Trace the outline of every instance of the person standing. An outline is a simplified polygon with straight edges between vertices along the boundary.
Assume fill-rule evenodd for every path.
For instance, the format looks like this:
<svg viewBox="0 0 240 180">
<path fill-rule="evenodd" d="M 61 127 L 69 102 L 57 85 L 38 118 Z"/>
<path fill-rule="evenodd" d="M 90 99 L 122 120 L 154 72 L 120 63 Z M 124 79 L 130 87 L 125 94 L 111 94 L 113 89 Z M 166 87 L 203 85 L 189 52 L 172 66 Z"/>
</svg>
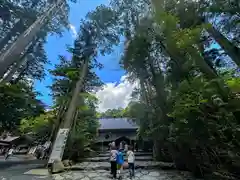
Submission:
<svg viewBox="0 0 240 180">
<path fill-rule="evenodd" d="M 112 144 L 111 141 L 108 145 L 109 150 L 111 151 Z"/>
<path fill-rule="evenodd" d="M 41 154 L 41 158 L 39 159 L 45 159 L 47 154 L 47 151 L 50 146 L 51 142 L 47 141 L 46 140 L 45 144 L 42 145 L 41 150 L 42 151 Z"/>
<path fill-rule="evenodd" d="M 134 144 L 135 148 L 134 148 L 137 153 L 138 151 L 138 145 L 136 141 Z"/>
<path fill-rule="evenodd" d="M 127 150 L 127 158 L 130 175 L 130 178 L 134 177 L 135 173 L 135 155 L 133 151 L 133 149 L 130 145 L 128 152 Z"/>
<path fill-rule="evenodd" d="M 116 144 L 114 140 L 111 144 L 113 147 L 116 147 Z"/>
<path fill-rule="evenodd" d="M 127 142 L 124 146 L 124 153 L 127 153 L 128 149 L 128 145 Z"/>
<path fill-rule="evenodd" d="M 110 155 L 111 171 L 112 176 L 113 174 L 113 178 L 116 178 L 117 172 L 117 157 L 118 151 L 116 150 L 116 146 L 112 146 L 111 148 Z"/>
<path fill-rule="evenodd" d="M 119 145 L 119 150 L 123 149 L 123 142 L 121 141 Z"/>
<path fill-rule="evenodd" d="M 121 177 L 121 172 L 123 171 L 124 157 L 122 151 L 124 150 L 120 149 L 119 150 L 117 156 L 117 167 L 118 173 L 117 173 L 119 177 L 120 179 Z"/>
<path fill-rule="evenodd" d="M 41 156 L 40 154 L 40 159 L 43 160 L 45 156 L 45 149 L 44 145 L 41 145 L 40 152 Z"/>
</svg>

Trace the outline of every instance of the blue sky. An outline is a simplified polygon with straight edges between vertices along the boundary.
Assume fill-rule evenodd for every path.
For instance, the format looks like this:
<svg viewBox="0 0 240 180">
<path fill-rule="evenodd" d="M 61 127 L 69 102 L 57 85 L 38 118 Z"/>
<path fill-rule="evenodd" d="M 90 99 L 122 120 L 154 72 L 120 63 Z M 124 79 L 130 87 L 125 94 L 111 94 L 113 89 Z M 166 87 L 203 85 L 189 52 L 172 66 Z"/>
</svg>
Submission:
<svg viewBox="0 0 240 180">
<path fill-rule="evenodd" d="M 119 82 L 121 77 L 124 75 L 124 71 L 120 69 L 119 64 L 119 55 L 121 51 L 121 46 L 116 47 L 113 53 L 107 56 L 97 58 L 104 66 L 104 69 L 100 70 L 96 70 L 97 75 L 99 76 L 104 83 Z M 73 32 L 69 31 L 65 31 L 63 37 L 55 36 L 57 35 L 49 36 L 45 48 L 48 58 L 51 63 L 50 65 L 46 65 L 46 70 L 51 69 L 58 63 L 58 55 L 68 55 L 66 48 L 66 44 L 72 44 L 74 40 L 73 36 Z M 79 2 L 75 4 L 71 4 L 70 7 L 71 8 L 69 18 L 70 23 L 78 30 L 80 23 L 80 19 L 84 18 L 86 14 L 90 11 L 94 10 L 98 5 L 103 4 L 107 4 L 109 0 L 79 0 Z M 39 97 L 46 105 L 51 106 L 52 104 L 52 99 L 50 95 L 51 91 L 47 86 L 50 86 L 52 83 L 52 79 L 51 75 L 47 72 L 47 75 L 43 81 L 39 82 L 39 81 L 35 82 L 35 89 L 40 92 L 41 92 L 43 96 Z"/>
</svg>

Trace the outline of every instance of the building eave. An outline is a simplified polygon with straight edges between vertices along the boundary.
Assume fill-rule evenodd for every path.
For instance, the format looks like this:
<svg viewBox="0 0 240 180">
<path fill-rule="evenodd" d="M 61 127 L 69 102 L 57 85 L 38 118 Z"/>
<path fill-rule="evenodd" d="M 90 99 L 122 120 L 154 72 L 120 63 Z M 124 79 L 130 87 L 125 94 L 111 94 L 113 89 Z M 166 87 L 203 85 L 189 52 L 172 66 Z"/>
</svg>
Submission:
<svg viewBox="0 0 240 180">
<path fill-rule="evenodd" d="M 137 131 L 138 128 L 133 128 L 131 129 L 98 129 L 98 131 L 99 133 L 104 132 L 113 132 L 111 131 L 118 132 L 132 132 Z"/>
</svg>

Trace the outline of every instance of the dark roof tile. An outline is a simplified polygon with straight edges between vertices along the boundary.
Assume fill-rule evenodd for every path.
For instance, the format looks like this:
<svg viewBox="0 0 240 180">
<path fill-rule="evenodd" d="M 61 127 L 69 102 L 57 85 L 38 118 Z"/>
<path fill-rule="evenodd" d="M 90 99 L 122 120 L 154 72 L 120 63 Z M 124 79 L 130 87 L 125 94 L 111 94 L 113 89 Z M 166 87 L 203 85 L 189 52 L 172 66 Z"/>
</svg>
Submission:
<svg viewBox="0 0 240 180">
<path fill-rule="evenodd" d="M 125 118 L 102 118 L 100 119 L 99 120 L 100 126 L 99 130 L 116 129 L 137 129 L 138 127 L 131 119 Z"/>
</svg>

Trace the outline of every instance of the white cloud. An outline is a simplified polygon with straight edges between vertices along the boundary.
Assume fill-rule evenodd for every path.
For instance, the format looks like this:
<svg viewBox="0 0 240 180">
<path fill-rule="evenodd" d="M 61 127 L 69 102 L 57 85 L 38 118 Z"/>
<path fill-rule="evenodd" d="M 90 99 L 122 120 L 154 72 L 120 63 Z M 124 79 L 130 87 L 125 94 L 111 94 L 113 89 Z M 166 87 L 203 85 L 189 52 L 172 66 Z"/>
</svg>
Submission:
<svg viewBox="0 0 240 180">
<path fill-rule="evenodd" d="M 73 38 L 76 38 L 77 36 L 77 31 L 75 26 L 71 24 L 69 24 L 69 27 L 71 31 Z"/>
<path fill-rule="evenodd" d="M 116 83 L 118 82 L 110 83 L 106 83 L 102 89 L 96 92 L 96 95 L 100 102 L 99 104 L 98 111 L 103 112 L 107 110 L 108 109 L 121 108 L 125 108 L 128 104 L 131 99 L 131 96 L 132 92 L 137 85 L 137 83 L 132 83 L 127 80 L 126 76 L 122 76 L 122 77 L 119 84 Z"/>
</svg>

